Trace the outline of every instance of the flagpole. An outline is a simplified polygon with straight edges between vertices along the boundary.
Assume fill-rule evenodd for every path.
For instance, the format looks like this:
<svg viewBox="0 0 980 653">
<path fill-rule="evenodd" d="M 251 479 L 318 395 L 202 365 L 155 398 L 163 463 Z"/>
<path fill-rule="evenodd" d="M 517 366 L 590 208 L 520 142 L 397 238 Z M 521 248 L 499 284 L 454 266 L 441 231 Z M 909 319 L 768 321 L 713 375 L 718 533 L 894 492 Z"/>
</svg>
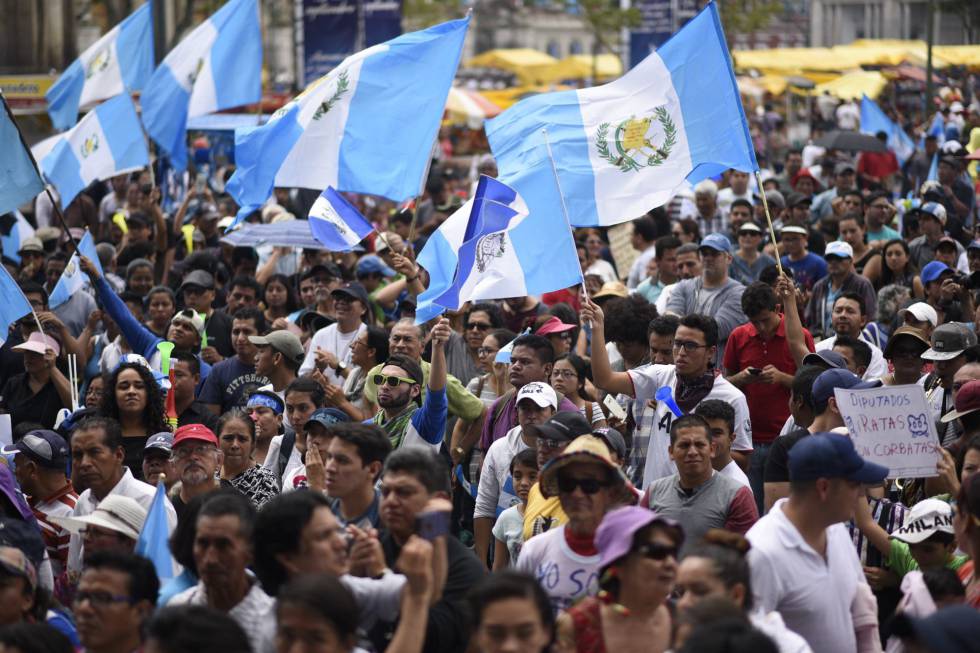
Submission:
<svg viewBox="0 0 980 653">
<path fill-rule="evenodd" d="M 49 184 L 46 183 L 31 149 L 28 146 L 18 124 L 13 115 L 4 95 L 0 91 L 0 102 L 2 102 L 5 112 L 17 131 L 19 139 L 24 149 L 30 158 L 36 172 L 44 185 L 44 191 L 52 205 L 54 212 L 58 217 L 72 246 L 74 251 L 78 252 L 77 243 L 71 234 L 68 226 L 59 206 L 50 191 Z"/>
<path fill-rule="evenodd" d="M 559 177 L 546 127 L 541 129 L 544 138 L 549 159 L 557 187 L 563 214 L 570 232 L 572 235 L 574 244 L 574 232 L 571 226 L 568 212 L 563 193 L 561 189 Z M 589 297 L 585 282 L 584 273 L 581 274 L 582 284 L 582 290 L 585 297 L 589 300 Z"/>
<path fill-rule="evenodd" d="M 762 198 L 764 210 L 766 216 L 769 233 L 773 243 L 774 248 L 777 247 L 777 242 L 769 208 L 762 181 L 760 171 L 756 169 L 755 174 L 760 194 Z M 778 248 L 776 250 L 776 265 L 780 276 L 784 275 L 780 259 Z"/>
</svg>

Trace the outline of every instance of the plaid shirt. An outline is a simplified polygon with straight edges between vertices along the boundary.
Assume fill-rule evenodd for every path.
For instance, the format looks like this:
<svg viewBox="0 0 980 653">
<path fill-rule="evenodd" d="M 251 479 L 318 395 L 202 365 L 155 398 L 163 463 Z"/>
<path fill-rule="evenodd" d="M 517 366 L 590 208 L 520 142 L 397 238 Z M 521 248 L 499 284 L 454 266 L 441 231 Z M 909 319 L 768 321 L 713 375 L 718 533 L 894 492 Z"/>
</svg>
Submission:
<svg viewBox="0 0 980 653">
<path fill-rule="evenodd" d="M 723 215 L 720 209 L 716 209 L 715 215 L 711 217 L 705 217 L 698 213 L 696 217 L 701 233 L 702 237 L 706 236 L 713 233 L 718 233 L 724 235 L 728 234 L 729 221 L 727 216 Z"/>
</svg>

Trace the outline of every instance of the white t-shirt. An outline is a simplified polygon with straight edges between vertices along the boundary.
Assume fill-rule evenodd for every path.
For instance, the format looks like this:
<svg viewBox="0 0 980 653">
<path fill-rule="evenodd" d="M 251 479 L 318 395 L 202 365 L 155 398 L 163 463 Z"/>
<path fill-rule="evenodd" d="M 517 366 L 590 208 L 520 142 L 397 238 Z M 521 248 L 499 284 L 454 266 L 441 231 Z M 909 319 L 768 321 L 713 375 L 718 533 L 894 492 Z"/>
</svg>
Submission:
<svg viewBox="0 0 980 653">
<path fill-rule="evenodd" d="M 643 477 L 643 491 L 655 480 L 676 474 L 676 468 L 668 453 L 670 425 L 675 417 L 664 402 L 657 402 L 653 418 Z M 732 405 L 735 411 L 735 440 L 732 447 L 734 451 L 752 451 L 752 431 L 747 404 L 744 394 L 720 375 L 714 379 L 713 387 L 704 400 L 717 399 Z M 634 387 L 635 405 L 643 405 L 649 400 L 653 400 L 659 388 L 669 386 L 676 397 L 677 378 L 675 365 L 646 365 L 628 372 Z"/>
<path fill-rule="evenodd" d="M 333 353 L 341 361 L 350 364 L 351 358 L 350 343 L 367 327 L 362 323 L 353 331 L 346 333 L 340 332 L 338 322 L 317 331 L 311 339 L 308 347 L 306 356 L 298 372 L 300 376 L 312 372 L 315 367 L 317 349 L 321 349 Z M 328 367 L 323 374 L 332 385 L 343 386 L 344 378 L 338 375 L 333 369 Z"/>
<path fill-rule="evenodd" d="M 305 466 L 301 455 L 295 444 L 291 452 L 284 470 L 277 470 L 279 452 L 282 444 L 283 435 L 277 435 L 272 438 L 263 466 L 268 469 L 279 472 L 282 490 L 293 487 L 286 482 L 292 483 L 293 478 L 296 474 L 296 470 L 302 469 L 305 478 Z"/>
<path fill-rule="evenodd" d="M 851 608 L 859 583 L 865 582 L 862 568 L 849 532 L 843 523 L 834 524 L 826 530 L 827 541 L 825 555 L 820 555 L 809 546 L 782 510 L 788 499 L 782 499 L 745 534 L 752 546 L 748 554 L 755 605 L 763 613 L 778 611 L 789 629 L 801 635 L 816 653 L 832 653 L 857 650 Z"/>
<path fill-rule="evenodd" d="M 522 426 L 516 426 L 508 431 L 504 437 L 493 442 L 485 454 L 475 503 L 474 518 L 496 518 L 499 513 L 520 502 L 513 490 L 513 482 L 507 483 L 511 479 L 510 465 L 513 458 L 522 451 L 529 448 L 522 438 Z"/>
<path fill-rule="evenodd" d="M 565 541 L 565 524 L 534 537 L 524 543 L 516 566 L 518 570 L 529 573 L 535 577 L 549 596 L 555 615 L 568 608 L 581 598 L 594 595 L 598 592 L 599 572 L 599 555 L 583 556 L 574 552 Z"/>
<path fill-rule="evenodd" d="M 751 490 L 751 486 L 748 478 L 744 471 L 740 468 L 734 460 L 731 460 L 724 468 L 718 471 L 718 474 L 732 478 Z"/>
<path fill-rule="evenodd" d="M 506 545 L 510 559 L 510 566 L 515 567 L 520 554 L 523 543 L 523 522 L 524 518 L 519 505 L 515 505 L 505 510 L 498 518 L 492 530 L 493 537 Z"/>
<path fill-rule="evenodd" d="M 882 350 L 875 345 L 862 338 L 862 341 L 870 347 L 871 351 L 871 362 L 861 379 L 868 381 L 880 379 L 888 373 L 888 366 L 883 356 Z M 815 351 L 821 351 L 832 349 L 836 341 L 836 334 L 820 341 L 815 344 Z"/>
<path fill-rule="evenodd" d="M 737 199 L 743 199 L 752 203 L 753 199 L 751 190 L 747 188 L 745 193 L 741 194 L 737 194 L 729 187 L 718 191 L 716 198 L 717 205 L 722 214 L 726 216 L 729 214 L 732 203 Z"/>
</svg>

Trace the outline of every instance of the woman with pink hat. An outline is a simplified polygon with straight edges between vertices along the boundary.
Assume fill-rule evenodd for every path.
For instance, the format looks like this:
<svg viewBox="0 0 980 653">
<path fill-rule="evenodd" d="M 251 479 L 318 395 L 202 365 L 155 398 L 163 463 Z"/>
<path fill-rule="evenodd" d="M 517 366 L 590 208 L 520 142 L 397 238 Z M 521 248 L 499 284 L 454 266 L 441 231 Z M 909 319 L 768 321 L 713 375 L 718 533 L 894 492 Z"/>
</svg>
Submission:
<svg viewBox="0 0 980 653">
<path fill-rule="evenodd" d="M 71 395 L 69 379 L 56 366 L 61 347 L 56 338 L 36 330 L 23 343 L 13 346 L 12 350 L 23 353 L 24 373 L 11 376 L 0 393 L 2 397 L 1 410 L 10 414 L 13 426 L 26 421 L 39 423 L 46 428 L 53 428 L 57 418 L 58 410 L 71 406 Z"/>
<path fill-rule="evenodd" d="M 635 650 L 637 642 L 644 642 L 644 650 L 654 653 L 668 650 L 671 640 L 671 615 L 665 603 L 672 589 L 677 571 L 678 552 L 685 536 L 680 525 L 646 508 L 627 506 L 607 513 L 594 536 L 600 559 L 600 591 L 597 597 L 586 598 L 560 615 L 557 621 L 557 650 L 561 653 L 604 653 L 617 650 Z"/>
</svg>

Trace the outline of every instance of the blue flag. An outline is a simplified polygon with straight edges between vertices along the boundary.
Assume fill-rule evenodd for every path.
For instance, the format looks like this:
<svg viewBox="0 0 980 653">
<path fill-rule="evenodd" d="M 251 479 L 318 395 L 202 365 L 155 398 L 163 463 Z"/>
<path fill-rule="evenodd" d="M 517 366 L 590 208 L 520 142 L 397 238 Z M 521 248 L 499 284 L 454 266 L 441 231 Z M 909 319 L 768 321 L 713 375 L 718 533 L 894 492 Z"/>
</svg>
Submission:
<svg viewBox="0 0 980 653">
<path fill-rule="evenodd" d="M 422 31 L 409 33 L 352 55 L 276 112 L 264 126 L 236 129 L 235 144 L 236 171 L 226 186 L 241 208 L 236 223 L 263 204 L 276 186 L 300 187 L 320 190 L 332 186 L 340 191 L 373 194 L 399 202 L 419 195 L 459 59 L 469 22 L 468 18 L 437 25 Z"/>
<path fill-rule="evenodd" d="M 897 124 L 891 120 L 873 100 L 864 95 L 861 101 L 860 116 L 861 131 L 873 135 L 883 131 L 888 137 L 887 143 L 889 148 L 895 155 L 899 165 L 903 165 L 915 152 L 915 144 L 911 137 Z"/>
<path fill-rule="evenodd" d="M 157 485 L 156 493 L 136 544 L 135 553 L 151 561 L 156 569 L 157 575 L 161 582 L 173 578 L 173 563 L 168 541 L 169 537 L 166 504 L 166 487 L 161 480 Z"/>
<path fill-rule="evenodd" d="M 51 150 L 39 163 L 46 177 L 59 192 L 62 208 L 67 207 L 78 194 L 94 181 L 107 179 L 126 172 L 143 168 L 149 164 L 149 155 L 132 100 L 128 94 L 120 94 L 101 104 L 87 114 L 70 131 L 63 133 Z"/>
<path fill-rule="evenodd" d="M 229 0 L 222 8 L 187 35 L 163 60 L 147 83 L 141 97 L 143 123 L 149 135 L 169 156 L 177 170 L 182 172 L 187 165 L 186 120 L 225 109 L 261 101 L 262 43 L 257 0 Z"/>
<path fill-rule="evenodd" d="M 73 63 L 68 66 L 46 94 L 48 109 L 52 122 L 57 129 L 63 131 L 71 128 L 77 121 L 79 108 L 111 97 L 121 93 L 141 90 L 152 74 L 154 62 L 151 3 L 147 2 L 84 51 Z"/>
<path fill-rule="evenodd" d="M 22 261 L 19 253 L 22 244 L 26 239 L 35 236 L 35 230 L 20 212 L 15 210 L 9 214 L 12 218 L 12 222 L 9 226 L 9 230 L 5 233 L 0 232 L 0 249 L 4 257 L 8 258 L 18 264 Z"/>
<path fill-rule="evenodd" d="M 372 226 L 348 200 L 331 187 L 327 187 L 312 205 L 309 215 L 309 225 L 314 237 L 330 251 L 348 251 L 362 240 L 374 230 Z"/>
<path fill-rule="evenodd" d="M 759 169 L 715 1 L 709 2 L 705 8 L 653 53 L 619 79 L 601 86 L 536 95 L 521 101 L 486 124 L 487 137 L 497 161 L 500 181 L 513 185 L 513 179 L 526 170 L 538 132 L 547 128 L 572 226 L 605 226 L 630 220 L 668 202 L 680 189 L 733 168 L 747 172 Z"/>
<path fill-rule="evenodd" d="M 0 296 L 2 300 L 0 304 L 0 346 L 6 341 L 11 326 L 24 316 L 32 311 L 32 307 L 17 283 L 10 275 L 5 266 L 0 265 Z"/>
<path fill-rule="evenodd" d="M 0 115 L 0 184 L 0 215 L 10 212 L 42 192 L 44 188 L 43 183 L 33 162 L 21 139 L 18 129 L 7 106 L 5 98 L 0 93 L 0 101 L 3 105 Z"/>
<path fill-rule="evenodd" d="M 582 282 L 582 274 L 572 233 L 562 211 L 562 202 L 550 164 L 545 160 L 532 165 L 509 185 L 488 177 L 481 177 L 475 196 L 446 220 L 428 240 L 418 258 L 419 264 L 426 268 L 430 277 L 429 287 L 419 298 L 416 321 L 424 322 L 447 309 L 454 310 L 469 300 L 505 298 L 539 294 L 566 288 Z M 545 150 L 542 146 L 535 150 L 540 156 Z"/>
<path fill-rule="evenodd" d="M 74 293 L 81 291 L 90 284 L 88 277 L 81 269 L 78 252 L 74 252 L 52 292 L 49 298 L 49 307 L 53 309 L 68 301 Z M 77 247 L 81 254 L 90 259 L 102 275 L 102 270 L 95 244 L 90 232 L 87 229 L 81 240 L 77 243 Z"/>
<path fill-rule="evenodd" d="M 926 181 L 938 181 L 938 150 L 933 156 L 927 175 Z"/>
</svg>

